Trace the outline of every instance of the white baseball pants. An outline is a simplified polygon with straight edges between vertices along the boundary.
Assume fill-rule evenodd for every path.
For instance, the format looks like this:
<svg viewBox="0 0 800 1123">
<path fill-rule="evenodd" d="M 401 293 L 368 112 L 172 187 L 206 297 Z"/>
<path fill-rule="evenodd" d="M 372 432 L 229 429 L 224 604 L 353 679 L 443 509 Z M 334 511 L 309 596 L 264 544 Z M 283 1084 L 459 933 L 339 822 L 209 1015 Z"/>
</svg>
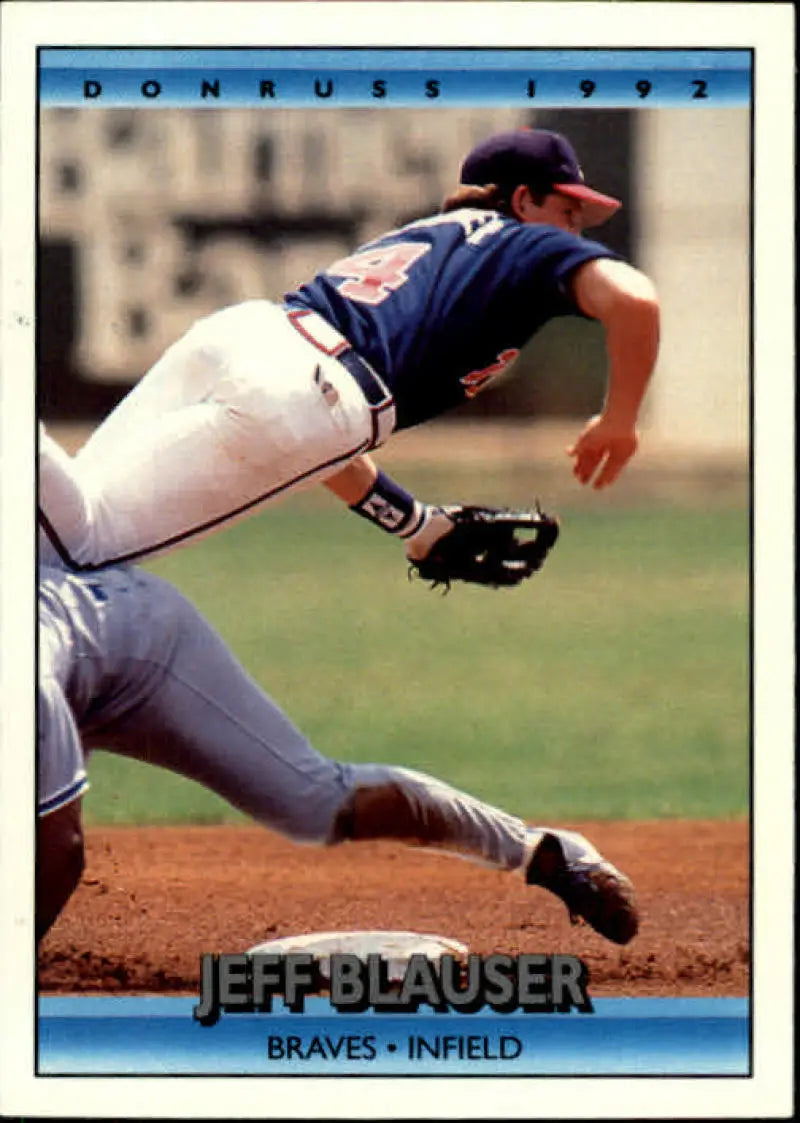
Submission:
<svg viewBox="0 0 800 1123">
<path fill-rule="evenodd" d="M 132 560 L 163 551 L 255 511 L 265 503 L 296 488 L 331 475 L 376 443 L 373 414 L 358 383 L 335 356 L 347 342 L 313 313 L 302 322 L 313 325 L 307 333 L 292 325 L 284 307 L 260 300 L 229 307 L 199 321 L 170 348 L 102 424 L 73 459 L 42 431 L 40 446 L 40 508 L 48 534 L 58 545 L 62 560 L 88 570 L 114 562 Z M 382 415 L 383 435 L 392 429 L 393 407 Z"/>
</svg>

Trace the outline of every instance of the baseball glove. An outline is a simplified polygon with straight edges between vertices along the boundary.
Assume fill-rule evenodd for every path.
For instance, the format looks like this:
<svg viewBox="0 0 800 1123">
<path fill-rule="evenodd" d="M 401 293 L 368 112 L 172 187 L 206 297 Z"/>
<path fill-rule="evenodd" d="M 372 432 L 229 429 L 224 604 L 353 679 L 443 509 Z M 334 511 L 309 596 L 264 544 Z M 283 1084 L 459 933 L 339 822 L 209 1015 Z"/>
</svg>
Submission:
<svg viewBox="0 0 800 1123">
<path fill-rule="evenodd" d="M 496 588 L 516 586 L 541 568 L 559 533 L 558 520 L 544 513 L 537 503 L 532 510 L 514 510 L 475 506 L 445 507 L 441 509 L 455 525 L 434 543 L 426 556 L 420 559 L 410 559 L 409 577 L 419 576 L 433 587 L 442 586 L 448 591 L 452 581 L 462 581 Z"/>
</svg>

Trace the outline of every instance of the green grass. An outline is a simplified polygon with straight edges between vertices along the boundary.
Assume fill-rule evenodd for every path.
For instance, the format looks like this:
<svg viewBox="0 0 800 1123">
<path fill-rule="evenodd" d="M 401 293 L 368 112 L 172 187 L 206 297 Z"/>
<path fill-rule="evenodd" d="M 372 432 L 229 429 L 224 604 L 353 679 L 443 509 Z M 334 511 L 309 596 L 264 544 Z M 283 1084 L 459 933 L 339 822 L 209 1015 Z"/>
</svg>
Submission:
<svg viewBox="0 0 800 1123">
<path fill-rule="evenodd" d="M 746 815 L 748 796 L 748 645 L 747 514 L 740 508 L 695 511 L 670 507 L 565 511 L 563 536 L 544 571 L 517 591 L 496 591 L 458 587 L 445 597 L 407 579 L 401 549 L 390 537 L 341 510 L 335 500 L 308 496 L 288 502 L 212 538 L 152 563 L 150 567 L 178 585 L 215 625 L 247 668 L 323 752 L 343 760 L 384 761 L 424 769 L 528 819 L 556 822 L 590 818 L 722 817 Z M 241 821 L 243 817 L 193 783 L 106 753 L 95 754 L 88 768 L 93 787 L 84 803 L 88 822 Z"/>
</svg>

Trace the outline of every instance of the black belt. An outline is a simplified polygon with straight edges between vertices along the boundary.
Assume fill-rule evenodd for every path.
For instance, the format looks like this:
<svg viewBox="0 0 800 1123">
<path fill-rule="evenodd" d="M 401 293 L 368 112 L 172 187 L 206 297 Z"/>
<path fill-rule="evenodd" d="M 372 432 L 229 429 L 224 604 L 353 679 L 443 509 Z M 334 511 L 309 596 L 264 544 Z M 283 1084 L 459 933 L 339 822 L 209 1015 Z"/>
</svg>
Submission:
<svg viewBox="0 0 800 1123">
<path fill-rule="evenodd" d="M 394 429 L 395 421 L 395 406 L 392 394 L 367 361 L 351 348 L 336 356 L 338 361 L 344 366 L 359 386 L 370 408 L 372 427 L 371 448 L 377 447 L 385 441 Z"/>
<path fill-rule="evenodd" d="M 371 365 L 355 351 L 349 341 L 314 311 L 286 308 L 289 321 L 302 336 L 329 357 L 334 358 L 345 368 L 360 388 L 370 409 L 372 421 L 372 436 L 370 448 L 383 444 L 393 430 L 396 422 L 395 402 L 392 393 Z"/>
<path fill-rule="evenodd" d="M 367 361 L 351 348 L 335 357 L 348 371 L 358 384 L 371 408 L 381 409 L 391 405 L 393 400 L 391 393 Z"/>
</svg>

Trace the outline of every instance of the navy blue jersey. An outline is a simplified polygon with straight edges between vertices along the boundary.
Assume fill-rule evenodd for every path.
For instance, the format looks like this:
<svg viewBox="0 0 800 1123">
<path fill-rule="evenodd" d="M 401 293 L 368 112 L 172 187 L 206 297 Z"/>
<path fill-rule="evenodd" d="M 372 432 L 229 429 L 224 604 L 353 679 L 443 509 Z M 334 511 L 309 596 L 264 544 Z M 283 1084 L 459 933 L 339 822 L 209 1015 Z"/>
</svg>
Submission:
<svg viewBox="0 0 800 1123">
<path fill-rule="evenodd" d="M 386 234 L 336 262 L 285 298 L 287 306 L 313 308 L 335 327 L 385 380 L 395 396 L 399 429 L 408 427 L 437 415 L 473 396 L 514 360 L 527 340 L 552 317 L 580 313 L 566 282 L 576 267 L 592 259 L 619 256 L 600 244 L 547 225 L 523 224 L 493 211 L 462 209 L 417 221 Z"/>
</svg>

